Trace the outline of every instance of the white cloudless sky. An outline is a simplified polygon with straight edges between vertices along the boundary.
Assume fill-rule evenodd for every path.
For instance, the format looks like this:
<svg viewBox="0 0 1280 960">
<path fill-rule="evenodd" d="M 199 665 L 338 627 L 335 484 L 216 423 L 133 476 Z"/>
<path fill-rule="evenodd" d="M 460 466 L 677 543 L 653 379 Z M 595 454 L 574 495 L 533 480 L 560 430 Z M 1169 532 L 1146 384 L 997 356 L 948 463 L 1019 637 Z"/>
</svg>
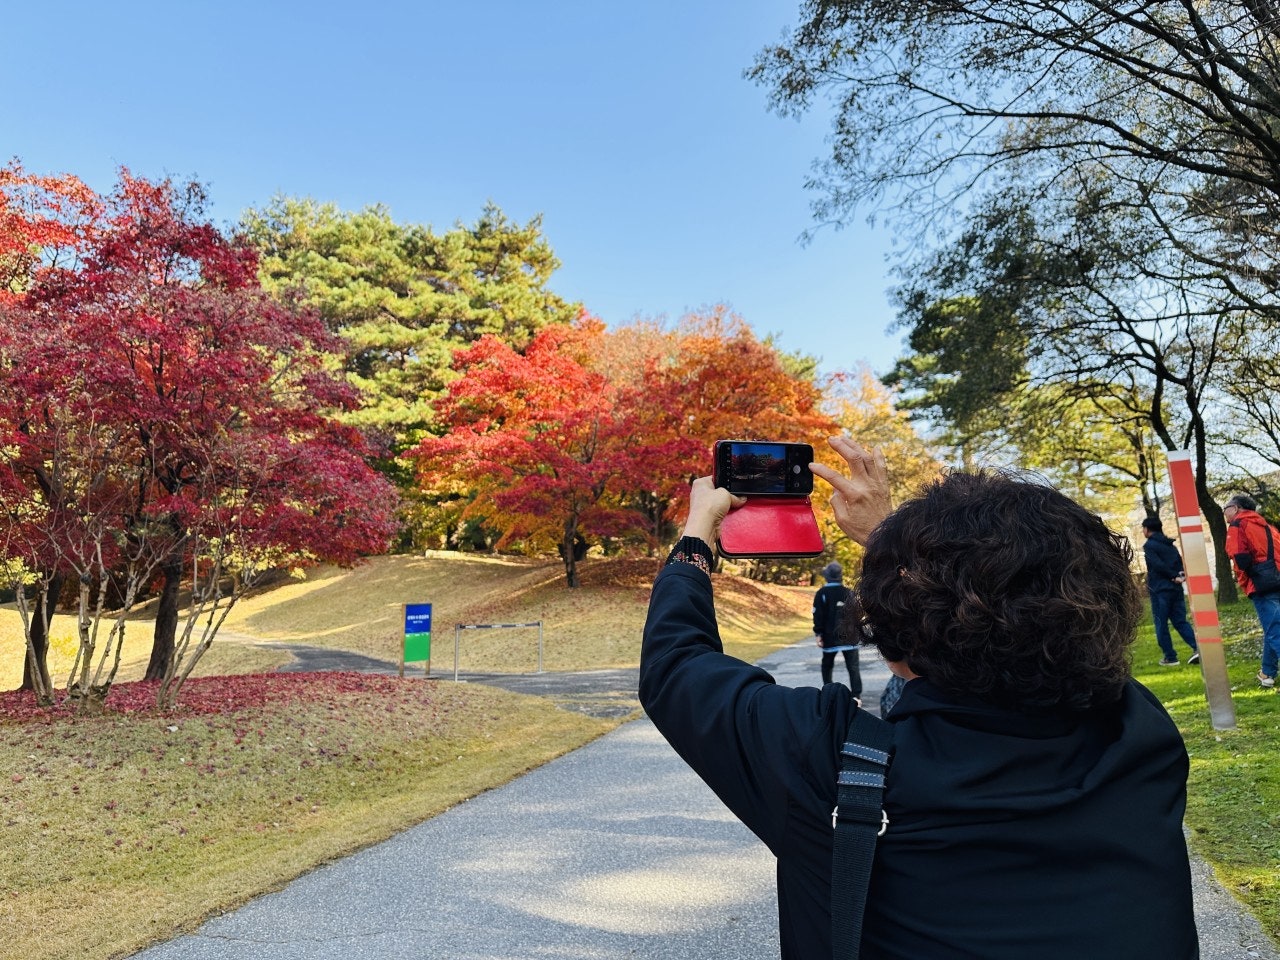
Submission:
<svg viewBox="0 0 1280 960">
<path fill-rule="evenodd" d="M 446 227 L 474 220 L 489 199 L 518 221 L 542 215 L 544 232 L 563 264 L 550 286 L 615 326 L 638 316 L 671 318 L 713 303 L 726 302 L 761 335 L 775 334 L 782 348 L 817 356 L 826 372 L 865 364 L 883 374 L 902 348 L 890 327 L 889 233 L 858 220 L 842 230 L 823 229 L 805 246 L 797 238 L 813 224 L 804 179 L 824 148 L 825 118 L 788 119 L 768 113 L 765 92 L 741 76 L 759 50 L 796 20 L 799 0 L 653 0 L 628 4 L 580 0 L 333 3 L 284 0 L 45 2 L 9 6 L 0 19 L 0 161 L 15 156 L 33 173 L 74 173 L 99 190 L 109 190 L 120 165 L 147 177 L 196 178 L 209 186 L 213 219 L 228 224 L 279 194 L 312 197 L 350 210 L 383 203 L 397 220 Z"/>
</svg>

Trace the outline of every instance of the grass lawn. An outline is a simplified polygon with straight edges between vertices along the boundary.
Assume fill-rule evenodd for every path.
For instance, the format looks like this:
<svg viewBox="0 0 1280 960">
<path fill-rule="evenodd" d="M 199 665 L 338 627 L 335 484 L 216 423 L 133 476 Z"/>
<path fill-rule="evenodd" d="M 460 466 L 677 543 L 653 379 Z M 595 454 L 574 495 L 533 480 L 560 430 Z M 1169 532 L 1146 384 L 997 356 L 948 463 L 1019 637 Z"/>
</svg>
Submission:
<svg viewBox="0 0 1280 960">
<path fill-rule="evenodd" d="M 282 884 L 323 862 L 367 846 L 591 740 L 620 722 L 585 717 L 543 701 L 473 684 L 341 674 L 262 674 L 286 656 L 253 646 L 260 639 L 333 646 L 394 660 L 403 601 L 432 601 L 436 635 L 445 639 L 452 668 L 452 623 L 544 620 L 547 670 L 636 665 L 647 597 L 658 560 L 590 561 L 583 566 L 583 588 L 568 592 L 560 564 L 451 556 L 380 558 L 353 571 L 325 570 L 249 598 L 238 607 L 201 667 L 227 675 L 191 680 L 172 715 L 154 714 L 152 685 L 118 684 L 100 718 L 34 711 L 25 695 L 0 695 L 0 954 L 0 960 L 108 960 L 195 927 L 202 919 Z M 727 650 L 750 661 L 807 635 L 812 591 L 717 576 L 717 601 Z M 536 633 L 469 630 L 463 669 L 533 670 Z M 0 689 L 18 686 L 24 647 L 16 612 L 0 608 Z M 152 626 L 144 611 L 129 627 L 125 677 L 141 677 Z M 54 678 L 63 683 L 73 650 L 71 618 L 59 619 L 52 630 Z M 438 651 L 434 673 L 445 673 Z"/>
<path fill-rule="evenodd" d="M 1263 690 L 1254 679 L 1259 668 L 1261 630 L 1249 600 L 1220 609 L 1237 724 L 1236 730 L 1213 730 L 1198 667 L 1162 667 L 1149 618 L 1141 629 L 1135 649 L 1135 674 L 1163 701 L 1183 734 L 1191 760 L 1186 819 L 1194 849 L 1212 865 L 1220 882 L 1243 901 L 1273 939 L 1280 940 L 1280 700 L 1273 689 Z M 1185 660 L 1185 649 L 1175 635 L 1175 645 Z"/>
</svg>

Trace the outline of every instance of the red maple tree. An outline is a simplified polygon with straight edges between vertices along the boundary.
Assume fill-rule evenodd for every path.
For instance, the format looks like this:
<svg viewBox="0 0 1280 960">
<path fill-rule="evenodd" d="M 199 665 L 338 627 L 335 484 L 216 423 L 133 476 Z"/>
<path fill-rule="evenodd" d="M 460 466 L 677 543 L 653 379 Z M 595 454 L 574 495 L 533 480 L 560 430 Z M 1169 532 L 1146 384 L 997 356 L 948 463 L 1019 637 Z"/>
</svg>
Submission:
<svg viewBox="0 0 1280 960">
<path fill-rule="evenodd" d="M 69 175 L 45 176 L 28 173 L 16 159 L 0 168 L 0 308 L 20 302 L 33 281 L 48 270 L 73 261 L 98 224 L 101 207 L 98 197 L 79 179 Z M 54 602 L 62 589 L 64 574 L 60 569 L 47 569 L 38 577 L 31 606 L 25 589 L 18 595 L 18 606 L 26 624 L 27 645 L 22 688 L 39 692 L 46 701 L 52 686 L 45 663 Z M 28 516 L 10 516 L 2 536 L 7 543 L 23 540 Z M 12 356 L 0 352 L 0 367 L 17 362 Z M 16 336 L 23 336 L 24 330 L 7 331 Z"/>
<path fill-rule="evenodd" d="M 0 304 L 17 301 L 35 275 L 42 270 L 69 260 L 87 241 L 97 223 L 100 207 L 97 195 L 79 179 L 69 175 L 50 176 L 27 173 L 16 159 L 0 167 Z"/>
<path fill-rule="evenodd" d="M 394 528 L 392 487 L 366 465 L 360 435 L 336 422 L 330 413 L 354 402 L 330 358 L 338 345 L 314 314 L 268 297 L 257 285 L 255 253 L 201 219 L 202 189 L 146 180 L 124 172 L 74 262 L 44 264 L 0 310 L 0 492 L 6 512 L 27 522 L 10 525 L 8 556 L 22 558 L 28 578 L 61 572 L 80 578 L 80 650 L 71 687 L 87 702 L 103 699 L 115 675 L 128 605 L 158 573 L 164 582 L 149 678 L 159 679 L 161 702 L 171 702 L 239 593 L 268 568 L 330 560 L 343 563 L 385 548 Z M 180 641 L 177 636 L 177 581 L 193 570 L 193 602 Z M 109 587 L 121 604 L 104 642 L 96 639 Z"/>
<path fill-rule="evenodd" d="M 454 496 L 461 520 L 477 521 L 500 532 L 497 548 L 518 544 L 533 552 L 555 546 L 564 560 L 569 586 L 577 585 L 576 560 L 587 537 L 631 536 L 655 545 L 670 538 L 675 517 L 684 507 L 690 478 L 710 472 L 712 445 L 721 438 L 776 439 L 817 443 L 837 428 L 822 408 L 822 391 L 800 361 L 759 340 L 740 319 L 719 308 L 709 314 L 687 318 L 672 332 L 652 323 L 607 333 L 599 321 L 584 315 L 575 326 L 546 328 L 523 353 L 488 339 L 454 358 L 460 374 L 436 410 L 441 436 L 425 440 L 408 455 L 416 461 L 424 491 L 438 497 Z"/>
</svg>

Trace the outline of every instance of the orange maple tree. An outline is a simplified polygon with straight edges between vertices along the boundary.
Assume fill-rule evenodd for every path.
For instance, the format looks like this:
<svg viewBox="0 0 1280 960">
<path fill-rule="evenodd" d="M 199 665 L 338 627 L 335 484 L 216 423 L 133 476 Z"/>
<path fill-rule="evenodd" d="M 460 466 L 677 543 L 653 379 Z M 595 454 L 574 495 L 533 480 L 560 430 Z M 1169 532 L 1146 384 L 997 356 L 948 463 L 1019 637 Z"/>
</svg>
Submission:
<svg viewBox="0 0 1280 960">
<path fill-rule="evenodd" d="M 800 371 L 801 361 L 792 357 L 793 363 L 772 344 L 759 339 L 740 317 L 719 305 L 710 311 L 685 317 L 678 328 L 675 362 L 655 372 L 658 382 L 667 382 L 681 400 L 684 432 L 703 439 L 708 445 L 704 471 L 710 466 L 710 445 L 718 438 L 764 439 L 816 443 L 836 429 L 835 420 L 822 409 L 823 392 L 810 374 Z"/>
<path fill-rule="evenodd" d="M 420 482 L 428 493 L 472 496 L 462 512 L 463 519 L 478 519 L 501 533 L 498 549 L 520 541 L 534 550 L 556 547 L 564 560 L 568 587 L 579 586 L 577 567 L 585 535 L 619 536 L 639 528 L 638 514 L 619 505 L 615 495 L 636 483 L 648 450 L 638 441 L 636 420 L 620 401 L 619 390 L 590 363 L 603 337 L 603 323 L 585 314 L 572 325 L 554 325 L 541 330 L 522 353 L 488 335 L 455 357 L 454 366 L 462 375 L 450 385 L 435 414 L 448 432 L 425 440 L 405 455 L 417 465 Z"/>
<path fill-rule="evenodd" d="M 625 397 L 650 452 L 661 452 L 647 461 L 644 475 L 648 478 L 643 501 L 647 511 L 660 512 L 669 522 L 684 511 L 690 478 L 711 473 L 713 444 L 720 439 L 754 439 L 812 443 L 817 451 L 825 447 L 824 438 L 839 430 L 837 422 L 823 410 L 824 392 L 798 360 L 782 354 L 775 346 L 758 338 L 741 318 L 719 305 L 708 311 L 686 316 L 670 332 L 647 324 L 617 332 L 624 345 L 609 355 L 615 366 L 611 375 L 625 383 Z M 641 368 L 640 376 L 625 371 L 628 366 Z"/>
</svg>

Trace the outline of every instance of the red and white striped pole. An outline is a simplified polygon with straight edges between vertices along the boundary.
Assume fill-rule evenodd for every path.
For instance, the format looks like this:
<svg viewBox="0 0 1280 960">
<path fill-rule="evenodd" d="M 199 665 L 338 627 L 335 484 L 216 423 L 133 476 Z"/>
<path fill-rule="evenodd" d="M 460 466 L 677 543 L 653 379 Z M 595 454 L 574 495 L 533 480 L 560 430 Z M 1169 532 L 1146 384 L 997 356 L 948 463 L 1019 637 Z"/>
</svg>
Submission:
<svg viewBox="0 0 1280 960">
<path fill-rule="evenodd" d="M 1168 467 L 1190 599 L 1190 606 L 1212 725 L 1216 729 L 1233 729 L 1236 725 L 1235 713 L 1225 661 L 1220 624 L 1192 465 L 1190 451 L 1169 451 Z"/>
</svg>

